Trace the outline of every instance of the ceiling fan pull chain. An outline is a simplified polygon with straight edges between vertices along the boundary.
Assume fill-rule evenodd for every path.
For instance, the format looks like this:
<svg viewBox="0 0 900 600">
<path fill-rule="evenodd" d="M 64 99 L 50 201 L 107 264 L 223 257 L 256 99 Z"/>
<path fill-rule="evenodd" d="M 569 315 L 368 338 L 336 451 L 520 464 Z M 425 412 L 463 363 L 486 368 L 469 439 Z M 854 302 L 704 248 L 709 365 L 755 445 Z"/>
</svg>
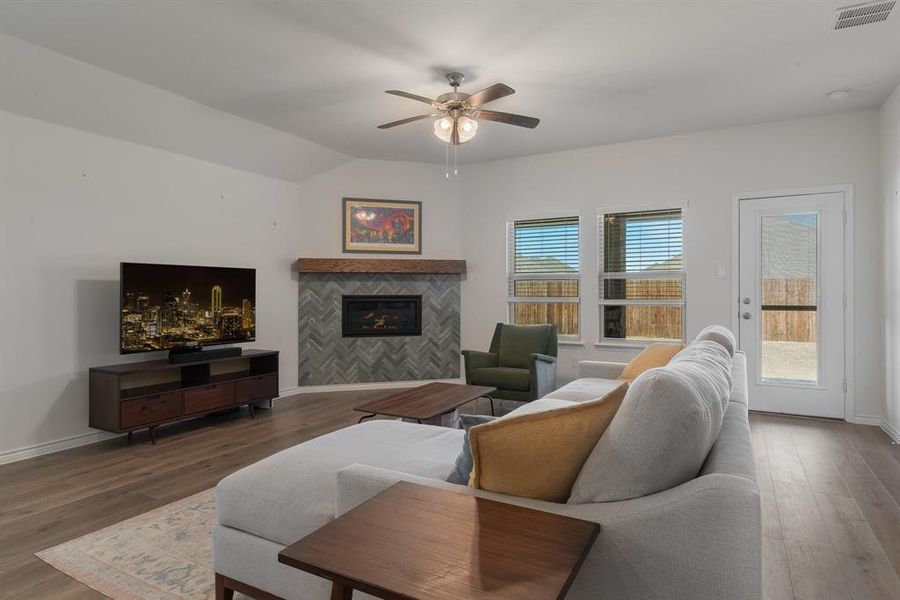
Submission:
<svg viewBox="0 0 900 600">
<path fill-rule="evenodd" d="M 449 144 L 445 146 L 445 179 L 449 180 L 450 175 L 449 171 L 450 169 L 449 148 Z"/>
</svg>

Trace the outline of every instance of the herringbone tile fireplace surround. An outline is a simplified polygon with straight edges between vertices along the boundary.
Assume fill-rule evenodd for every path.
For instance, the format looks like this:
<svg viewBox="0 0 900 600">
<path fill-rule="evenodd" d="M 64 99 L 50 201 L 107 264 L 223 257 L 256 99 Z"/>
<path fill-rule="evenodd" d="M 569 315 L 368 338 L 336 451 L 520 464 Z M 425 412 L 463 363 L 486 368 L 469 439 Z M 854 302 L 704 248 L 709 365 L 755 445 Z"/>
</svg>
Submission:
<svg viewBox="0 0 900 600">
<path fill-rule="evenodd" d="M 299 273 L 299 386 L 459 378 L 460 372 L 460 274 L 380 273 Z M 343 337 L 341 313 L 343 295 L 422 295 L 422 333 L 418 336 L 363 337 Z"/>
</svg>

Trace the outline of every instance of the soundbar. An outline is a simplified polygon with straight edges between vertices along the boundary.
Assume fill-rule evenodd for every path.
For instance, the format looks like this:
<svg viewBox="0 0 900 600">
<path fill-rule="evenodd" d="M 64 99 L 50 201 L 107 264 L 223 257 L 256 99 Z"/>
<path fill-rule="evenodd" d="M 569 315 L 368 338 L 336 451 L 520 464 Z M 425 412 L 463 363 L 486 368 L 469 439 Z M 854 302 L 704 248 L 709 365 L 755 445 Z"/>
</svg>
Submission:
<svg viewBox="0 0 900 600">
<path fill-rule="evenodd" d="M 170 351 L 168 358 L 169 362 L 175 364 L 181 363 L 205 361 L 215 359 L 237 357 L 242 355 L 242 347 L 225 347 L 220 348 L 205 350 L 201 348 L 182 349 Z"/>
</svg>

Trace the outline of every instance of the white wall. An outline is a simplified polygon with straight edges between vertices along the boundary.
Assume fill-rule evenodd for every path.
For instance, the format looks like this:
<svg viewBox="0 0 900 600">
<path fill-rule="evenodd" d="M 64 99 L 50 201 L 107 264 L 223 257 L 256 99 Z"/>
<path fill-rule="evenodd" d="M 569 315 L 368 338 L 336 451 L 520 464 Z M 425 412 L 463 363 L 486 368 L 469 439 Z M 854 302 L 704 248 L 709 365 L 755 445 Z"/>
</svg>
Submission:
<svg viewBox="0 0 900 600">
<path fill-rule="evenodd" d="M 900 442 L 900 377 L 897 373 L 900 368 L 900 85 L 881 107 L 880 116 L 882 172 L 883 225 L 885 281 L 885 329 L 886 383 L 887 391 L 884 409 L 886 428 L 896 440 Z"/>
<path fill-rule="evenodd" d="M 299 185 L 209 163 L 181 155 L 120 141 L 2 111 L 0 115 L 0 327 L 0 413 L 0 452 L 88 433 L 87 368 L 147 356 L 123 358 L 117 354 L 118 268 L 119 261 L 187 263 L 257 268 L 258 342 L 252 346 L 281 350 L 281 388 L 296 386 L 296 288 L 291 278 L 291 264 L 300 250 L 303 236 Z"/>
<path fill-rule="evenodd" d="M 301 254 L 310 257 L 331 257 L 340 255 L 342 244 L 341 234 L 342 218 L 340 207 L 342 197 L 347 197 L 423 201 L 422 214 L 423 225 L 422 258 L 461 258 L 460 245 L 458 197 L 459 191 L 457 179 L 445 180 L 443 166 L 431 164 L 372 160 L 357 160 L 326 172 L 310 179 L 302 184 L 303 209 L 301 215 L 309 235 L 301 241 Z M 410 256 L 394 254 L 395 258 L 410 258 Z M 379 256 L 354 254 L 361 258 Z"/>
<path fill-rule="evenodd" d="M 509 217 L 551 213 L 581 214 L 583 246 L 582 348 L 561 350 L 560 377 L 573 378 L 578 359 L 627 360 L 635 351 L 593 348 L 598 339 L 596 209 L 685 205 L 685 258 L 687 273 L 687 333 L 689 338 L 710 322 L 731 326 L 732 193 L 846 183 L 855 185 L 856 211 L 855 215 L 856 335 L 856 415 L 880 416 L 884 385 L 881 279 L 878 120 L 877 111 L 864 111 L 646 140 L 480 164 L 467 167 L 461 179 L 462 245 L 469 272 L 463 287 L 463 348 L 487 348 L 494 323 L 506 319 L 505 243 L 504 222 Z M 724 279 L 715 278 L 716 265 L 724 265 L 729 275 Z"/>
<path fill-rule="evenodd" d="M 444 180 L 440 165 L 357 160 L 299 138 L 210 108 L 181 97 L 5 35 L 0 37 L 0 332 L 0 462 L 45 449 L 56 449 L 99 437 L 88 430 L 87 368 L 150 356 L 121 357 L 117 353 L 118 262 L 125 260 L 257 267 L 258 341 L 251 346 L 281 350 L 281 390 L 297 385 L 297 284 L 290 266 L 300 256 L 336 256 L 341 250 L 341 197 L 348 196 L 422 200 L 424 221 L 423 256 L 459 258 L 458 183 Z"/>
<path fill-rule="evenodd" d="M 0 462 L 4 452 L 88 435 L 87 368 L 129 360 L 146 360 L 150 355 L 122 357 L 117 354 L 118 264 L 123 261 L 206 264 L 257 268 L 258 342 L 244 346 L 281 350 L 281 390 L 297 386 L 297 283 L 291 264 L 300 256 L 339 256 L 342 195 L 423 200 L 423 256 L 459 258 L 459 219 L 457 182 L 444 180 L 439 166 L 379 161 L 353 161 L 299 185 L 14 114 L 0 110 L 0 323 L 0 438 Z"/>
</svg>

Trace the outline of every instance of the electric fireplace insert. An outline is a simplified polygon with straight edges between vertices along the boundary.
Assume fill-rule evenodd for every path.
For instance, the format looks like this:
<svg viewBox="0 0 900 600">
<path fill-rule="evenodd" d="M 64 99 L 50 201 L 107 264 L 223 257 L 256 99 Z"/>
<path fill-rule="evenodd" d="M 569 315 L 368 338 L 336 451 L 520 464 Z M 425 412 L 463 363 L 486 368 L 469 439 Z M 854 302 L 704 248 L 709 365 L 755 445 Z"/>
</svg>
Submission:
<svg viewBox="0 0 900 600">
<path fill-rule="evenodd" d="M 421 295 L 343 295 L 342 300 L 342 333 L 344 337 L 414 336 L 421 335 Z"/>
</svg>

